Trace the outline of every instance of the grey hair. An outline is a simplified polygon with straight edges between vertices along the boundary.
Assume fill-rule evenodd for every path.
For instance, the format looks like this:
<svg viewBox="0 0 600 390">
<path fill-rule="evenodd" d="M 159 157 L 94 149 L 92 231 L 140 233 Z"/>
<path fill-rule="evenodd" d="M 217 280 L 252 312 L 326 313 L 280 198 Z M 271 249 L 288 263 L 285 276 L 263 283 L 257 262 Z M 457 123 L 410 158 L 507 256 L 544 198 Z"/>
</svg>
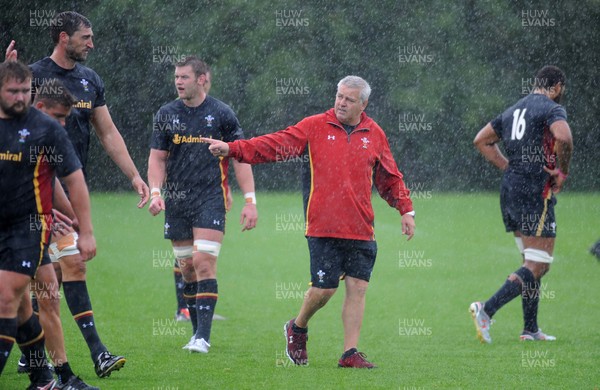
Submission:
<svg viewBox="0 0 600 390">
<path fill-rule="evenodd" d="M 343 85 L 347 87 L 352 88 L 360 89 L 360 98 L 363 103 L 368 100 L 371 92 L 371 88 L 369 84 L 365 80 L 358 76 L 349 75 L 340 80 L 337 86 L 339 90 L 339 88 Z"/>
</svg>

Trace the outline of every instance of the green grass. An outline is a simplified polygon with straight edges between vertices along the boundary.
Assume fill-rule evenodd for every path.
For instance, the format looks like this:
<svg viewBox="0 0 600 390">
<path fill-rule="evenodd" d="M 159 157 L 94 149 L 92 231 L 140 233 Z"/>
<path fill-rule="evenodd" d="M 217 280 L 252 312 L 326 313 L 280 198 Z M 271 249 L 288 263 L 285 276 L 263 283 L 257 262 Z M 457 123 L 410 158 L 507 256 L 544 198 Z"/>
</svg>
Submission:
<svg viewBox="0 0 600 390">
<path fill-rule="evenodd" d="M 165 257 L 171 258 L 169 242 L 162 238 L 163 217 L 152 218 L 146 210 L 135 210 L 135 196 L 115 194 L 94 194 L 93 205 L 98 255 L 89 265 L 89 287 L 100 336 L 112 352 L 127 355 L 126 367 L 103 381 L 95 377 L 88 351 L 63 302 L 62 306 L 68 356 L 75 371 L 90 383 L 105 389 L 240 389 L 263 388 L 275 389 L 368 388 L 397 389 L 499 389 L 503 388 L 550 389 L 598 389 L 600 355 L 599 308 L 600 263 L 587 252 L 590 245 L 599 238 L 600 194 L 560 194 L 557 212 L 559 231 L 552 270 L 545 278 L 539 320 L 542 329 L 558 337 L 555 343 L 522 343 L 517 340 L 522 326 L 520 299 L 513 301 L 497 314 L 492 329 L 493 345 L 483 345 L 478 342 L 467 309 L 470 301 L 487 299 L 521 263 L 512 237 L 504 232 L 496 194 L 433 194 L 415 200 L 417 235 L 409 243 L 400 235 L 400 217 L 377 197 L 375 201 L 379 253 L 369 290 L 360 347 L 379 368 L 375 370 L 344 370 L 336 368 L 343 342 L 341 315 L 343 288 L 310 323 L 309 367 L 290 367 L 284 356 L 283 323 L 297 314 L 309 277 L 308 253 L 303 233 L 296 221 L 303 215 L 300 194 L 259 194 L 259 228 L 241 234 L 238 222 L 241 204 L 239 193 L 228 221 L 228 229 L 219 260 L 219 302 L 216 311 L 228 319 L 213 324 L 212 347 L 209 355 L 190 354 L 181 349 L 191 335 L 190 324 L 172 324 L 175 305 L 173 275 Z M 0 389 L 24 388 L 28 379 L 15 373 L 18 354 L 14 349 L 0 382 Z"/>
</svg>

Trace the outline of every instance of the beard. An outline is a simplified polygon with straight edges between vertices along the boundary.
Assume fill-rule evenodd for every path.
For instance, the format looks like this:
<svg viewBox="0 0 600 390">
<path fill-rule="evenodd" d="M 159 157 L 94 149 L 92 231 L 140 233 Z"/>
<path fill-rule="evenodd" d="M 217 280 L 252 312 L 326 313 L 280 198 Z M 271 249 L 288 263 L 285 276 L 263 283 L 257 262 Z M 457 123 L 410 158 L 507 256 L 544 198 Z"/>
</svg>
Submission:
<svg viewBox="0 0 600 390">
<path fill-rule="evenodd" d="M 24 102 L 20 102 L 16 103 L 11 106 L 6 105 L 4 102 L 0 101 L 0 107 L 5 114 L 11 118 L 20 118 L 26 115 L 29 109 L 30 104 Z"/>
<path fill-rule="evenodd" d="M 554 98 L 553 101 L 555 101 L 555 103 L 560 104 L 561 101 L 563 96 L 563 92 L 561 90 L 561 93 Z"/>
<path fill-rule="evenodd" d="M 88 51 L 81 52 L 77 52 L 72 46 L 68 45 L 67 44 L 66 50 L 66 54 L 69 59 L 74 61 L 77 62 L 84 62 L 87 58 Z"/>
</svg>

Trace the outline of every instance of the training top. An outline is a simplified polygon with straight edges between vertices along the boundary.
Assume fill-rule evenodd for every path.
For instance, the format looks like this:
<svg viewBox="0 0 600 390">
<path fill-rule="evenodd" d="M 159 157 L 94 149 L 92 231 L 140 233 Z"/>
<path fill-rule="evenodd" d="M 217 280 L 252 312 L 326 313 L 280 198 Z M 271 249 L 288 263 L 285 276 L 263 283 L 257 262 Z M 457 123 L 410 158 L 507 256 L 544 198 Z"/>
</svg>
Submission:
<svg viewBox="0 0 600 390">
<path fill-rule="evenodd" d="M 52 209 L 53 191 L 55 173 L 60 177 L 68 176 L 82 167 L 69 140 L 66 132 L 59 123 L 31 106 L 26 115 L 9 119 L 0 119 L 0 205 L 0 224 L 7 225 L 31 218 L 36 215 L 50 214 Z"/>
<path fill-rule="evenodd" d="M 555 139 L 550 130 L 550 126 L 555 122 L 568 119 L 564 108 L 543 94 L 529 94 L 510 107 L 492 121 L 491 125 L 497 135 L 503 142 L 506 155 L 509 161 L 508 169 L 504 173 L 503 181 L 509 181 L 514 185 L 526 185 L 529 192 L 538 194 L 546 199 L 551 192 L 550 175 L 542 169 L 546 166 L 550 169 L 556 169 L 557 157 L 555 147 Z"/>
<path fill-rule="evenodd" d="M 94 108 L 106 105 L 104 83 L 98 74 L 89 68 L 77 63 L 73 69 L 65 69 L 57 65 L 49 56 L 29 66 L 33 74 L 32 84 L 35 88 L 52 79 L 59 79 L 76 99 L 70 115 L 66 119 L 66 130 L 85 171 L 88 156 L 91 130 L 91 118 Z"/>
<path fill-rule="evenodd" d="M 280 131 L 246 140 L 236 141 L 230 144 L 230 156 L 242 162 L 253 164 L 272 162 L 292 162 L 296 156 L 307 156 L 303 177 L 303 187 L 306 227 L 305 235 L 313 237 L 324 237 L 363 240 L 374 240 L 374 215 L 371 202 L 372 188 L 374 184 L 382 198 L 403 215 L 413 210 L 410 192 L 403 181 L 403 176 L 398 169 L 391 152 L 387 138 L 383 130 L 369 117 L 363 111 L 359 124 L 348 134 L 335 115 L 333 108 L 324 113 L 308 117 L 296 124 Z"/>
<path fill-rule="evenodd" d="M 216 196 L 225 202 L 228 173 L 229 159 L 215 157 L 208 151 L 208 144 L 200 141 L 201 137 L 212 138 L 228 142 L 244 138 L 243 131 L 236 116 L 231 108 L 219 100 L 207 95 L 204 101 L 198 107 L 188 107 L 179 99 L 162 106 L 154 116 L 152 136 L 150 146 L 153 149 L 168 151 L 166 179 L 163 189 L 163 196 L 167 205 L 173 202 L 183 201 L 194 204 L 198 201 Z M 185 196 L 180 195 L 185 192 Z"/>
</svg>

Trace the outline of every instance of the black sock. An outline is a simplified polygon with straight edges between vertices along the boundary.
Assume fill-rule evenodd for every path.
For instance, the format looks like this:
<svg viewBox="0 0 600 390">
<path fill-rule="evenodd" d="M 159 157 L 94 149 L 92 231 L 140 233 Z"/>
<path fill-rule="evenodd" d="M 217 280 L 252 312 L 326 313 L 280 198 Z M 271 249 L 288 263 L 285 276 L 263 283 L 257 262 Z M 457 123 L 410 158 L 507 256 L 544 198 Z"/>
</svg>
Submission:
<svg viewBox="0 0 600 390">
<path fill-rule="evenodd" d="M 62 383 L 66 383 L 74 374 L 72 371 L 68 362 L 64 362 L 63 364 L 56 366 L 55 367 L 55 373 L 59 376 Z"/>
<path fill-rule="evenodd" d="M 186 302 L 184 298 L 184 287 L 185 283 L 184 283 L 180 268 L 175 265 L 174 270 L 174 277 L 176 293 L 177 304 L 178 312 L 182 309 L 186 308 Z"/>
<path fill-rule="evenodd" d="M 527 273 L 532 274 L 526 267 L 522 267 L 513 273 L 519 277 L 512 281 L 507 279 L 504 284 L 484 305 L 484 310 L 490 318 L 502 307 L 516 297 L 522 294 L 522 288 L 524 276 Z"/>
<path fill-rule="evenodd" d="M 538 306 L 540 298 L 540 280 L 535 280 L 533 275 L 531 275 L 531 280 L 525 283 L 524 284 L 522 292 L 522 303 L 524 323 L 524 330 L 535 334 L 538 330 L 537 320 Z"/>
<path fill-rule="evenodd" d="M 300 333 L 303 334 L 308 332 L 308 328 L 302 328 L 296 325 L 295 322 L 294 322 L 292 326 L 292 331 L 296 333 Z"/>
<path fill-rule="evenodd" d="M 17 317 L 13 318 L 0 318 L 0 374 L 1 374 L 10 354 L 10 352 L 14 344 L 17 332 Z"/>
<path fill-rule="evenodd" d="M 70 281 L 68 282 L 63 282 L 63 289 L 66 300 L 71 313 L 77 324 L 90 350 L 92 359 L 95 362 L 99 354 L 108 350 L 102 343 L 97 332 L 96 328 L 90 299 L 85 281 Z"/>
<path fill-rule="evenodd" d="M 216 279 L 208 279 L 197 282 L 198 288 L 196 296 L 196 300 L 197 320 L 198 320 L 196 336 L 197 339 L 203 338 L 206 342 L 210 343 L 210 336 L 213 316 L 218 297 L 218 287 Z"/>
<path fill-rule="evenodd" d="M 45 351 L 45 346 L 44 333 L 36 315 L 32 315 L 27 321 L 17 328 L 16 340 L 23 354 L 27 357 L 29 364 L 29 375 L 31 383 L 45 382 L 53 379 L 52 374 L 48 366 Z"/>
<path fill-rule="evenodd" d="M 197 282 L 186 282 L 184 286 L 184 290 L 183 295 L 186 302 L 187 307 L 189 311 L 193 329 L 193 334 L 196 334 L 198 321 L 197 319 L 196 300 L 196 294 L 198 289 Z"/>
<path fill-rule="evenodd" d="M 348 350 L 342 355 L 342 359 L 344 359 L 348 357 L 357 352 L 357 350 L 356 348 L 352 348 Z"/>
</svg>

